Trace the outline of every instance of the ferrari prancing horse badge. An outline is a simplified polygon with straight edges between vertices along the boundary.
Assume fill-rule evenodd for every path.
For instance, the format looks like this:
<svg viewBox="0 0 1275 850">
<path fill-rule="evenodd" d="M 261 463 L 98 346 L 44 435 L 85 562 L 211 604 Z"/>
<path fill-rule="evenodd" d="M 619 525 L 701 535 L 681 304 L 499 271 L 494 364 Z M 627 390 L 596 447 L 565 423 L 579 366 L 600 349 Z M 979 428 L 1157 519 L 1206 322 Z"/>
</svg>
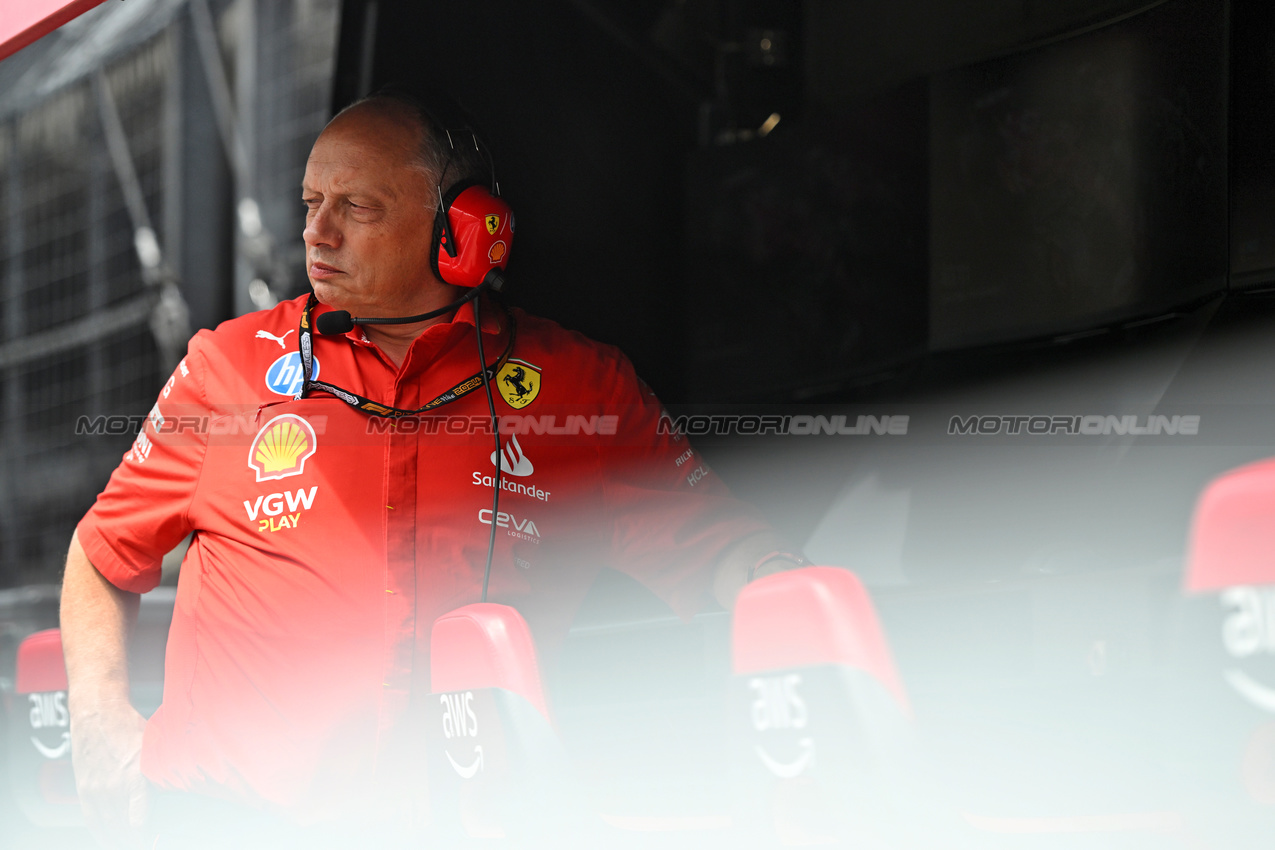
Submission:
<svg viewBox="0 0 1275 850">
<path fill-rule="evenodd" d="M 527 362 L 511 358 L 498 373 L 497 382 L 500 392 L 508 404 L 515 409 L 520 409 L 528 405 L 537 397 L 541 384 L 541 377 L 539 368 Z"/>
</svg>

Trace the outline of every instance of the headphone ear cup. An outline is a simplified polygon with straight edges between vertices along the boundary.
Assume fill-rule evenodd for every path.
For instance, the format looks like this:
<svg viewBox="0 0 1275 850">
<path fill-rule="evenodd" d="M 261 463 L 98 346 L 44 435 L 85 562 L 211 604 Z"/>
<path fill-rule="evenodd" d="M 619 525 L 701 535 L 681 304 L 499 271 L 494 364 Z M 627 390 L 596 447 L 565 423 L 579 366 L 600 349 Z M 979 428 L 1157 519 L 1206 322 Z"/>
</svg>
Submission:
<svg viewBox="0 0 1275 850">
<path fill-rule="evenodd" d="M 469 181 L 456 184 L 443 198 L 440 210 L 436 213 L 431 251 L 431 263 L 436 277 L 449 285 L 477 287 L 493 267 L 504 269 L 508 263 L 513 234 L 513 213 L 509 205 L 481 184 Z"/>
</svg>

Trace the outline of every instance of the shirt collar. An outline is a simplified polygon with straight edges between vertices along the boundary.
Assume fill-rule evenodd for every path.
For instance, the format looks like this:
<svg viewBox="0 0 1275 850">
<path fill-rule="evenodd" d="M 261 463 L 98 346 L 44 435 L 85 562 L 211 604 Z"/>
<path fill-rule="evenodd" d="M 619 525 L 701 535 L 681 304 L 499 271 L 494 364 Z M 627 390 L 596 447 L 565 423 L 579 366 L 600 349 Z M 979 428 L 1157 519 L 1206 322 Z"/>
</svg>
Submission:
<svg viewBox="0 0 1275 850">
<path fill-rule="evenodd" d="M 481 328 L 484 333 L 491 334 L 499 334 L 503 329 L 503 323 L 500 318 L 499 312 L 494 303 L 485 296 L 478 296 L 482 301 L 482 317 Z M 475 325 L 474 316 L 474 302 L 470 301 L 458 308 L 451 323 L 463 323 L 471 326 Z"/>
<path fill-rule="evenodd" d="M 484 295 L 479 297 L 483 302 L 481 330 L 487 334 L 500 334 L 504 329 L 504 324 L 494 303 Z M 474 323 L 474 305 L 472 301 L 458 308 L 450 322 L 442 322 L 430 327 L 444 327 L 463 324 L 473 327 Z M 353 343 L 364 346 L 372 345 L 362 325 L 357 325 L 344 335 Z"/>
</svg>

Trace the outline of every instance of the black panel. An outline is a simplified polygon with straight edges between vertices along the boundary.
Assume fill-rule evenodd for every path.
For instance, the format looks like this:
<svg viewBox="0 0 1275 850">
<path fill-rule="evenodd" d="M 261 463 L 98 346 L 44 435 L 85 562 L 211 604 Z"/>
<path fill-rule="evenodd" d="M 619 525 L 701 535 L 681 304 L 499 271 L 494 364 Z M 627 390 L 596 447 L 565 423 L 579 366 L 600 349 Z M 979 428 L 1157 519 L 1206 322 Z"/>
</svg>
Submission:
<svg viewBox="0 0 1275 850">
<path fill-rule="evenodd" d="M 500 182 L 517 215 L 518 231 L 510 262 L 510 300 L 595 338 L 619 345 L 664 398 L 678 398 L 682 340 L 671 304 L 684 293 L 681 232 L 684 158 L 695 143 L 697 104 L 601 27 L 566 4 L 496 0 L 481 4 L 380 4 L 374 84 L 396 82 L 412 88 L 433 88 L 448 92 L 474 117 L 495 157 Z"/>
<path fill-rule="evenodd" d="M 924 84 L 913 84 L 828 120 L 790 129 L 781 122 L 769 136 L 745 144 L 702 150 L 692 160 L 687 222 L 688 262 L 694 284 L 687 293 L 685 313 L 690 321 L 688 380 L 689 397 L 699 400 L 791 399 L 804 393 L 828 392 L 858 378 L 917 356 L 925 349 L 926 249 L 926 92 Z"/>
<path fill-rule="evenodd" d="M 812 32 L 811 6 L 698 2 L 629 6 L 609 0 L 415 5 L 346 0 L 335 97 L 338 106 L 361 89 L 363 28 L 375 6 L 375 60 L 370 84 L 448 91 L 473 116 L 495 156 L 501 184 L 519 215 L 509 294 L 513 302 L 623 349 L 667 402 L 825 397 L 920 356 L 924 351 L 1062 334 L 1155 314 L 1223 287 L 1226 273 L 1226 3 L 1215 0 L 1169 0 L 1123 20 L 1013 55 L 915 80 L 869 101 L 814 97 L 819 64 L 813 46 L 841 38 Z M 1013 3 L 984 11 L 1009 28 L 991 41 L 1017 41 L 1128 13 L 1133 3 L 1085 1 L 1042 17 Z M 711 56 L 747 52 L 746 35 L 772 20 L 785 34 L 789 66 L 769 81 L 758 67 L 720 58 L 715 82 Z M 772 102 L 784 118 L 765 139 L 748 129 Z M 865 36 L 839 19 L 847 50 Z"/>
<path fill-rule="evenodd" d="M 931 340 L 934 348 L 946 348 L 1066 332 L 1168 309 L 1225 286 L 1226 264 L 1225 5 L 1211 0 L 1176 0 L 1115 25 L 1022 54 L 936 75 L 931 86 L 932 236 Z"/>
<path fill-rule="evenodd" d="M 1275 280 L 1275 5 L 1263 0 L 1233 0 L 1232 7 L 1230 117 L 1231 221 L 1231 274 L 1234 285 L 1266 285 Z"/>
</svg>

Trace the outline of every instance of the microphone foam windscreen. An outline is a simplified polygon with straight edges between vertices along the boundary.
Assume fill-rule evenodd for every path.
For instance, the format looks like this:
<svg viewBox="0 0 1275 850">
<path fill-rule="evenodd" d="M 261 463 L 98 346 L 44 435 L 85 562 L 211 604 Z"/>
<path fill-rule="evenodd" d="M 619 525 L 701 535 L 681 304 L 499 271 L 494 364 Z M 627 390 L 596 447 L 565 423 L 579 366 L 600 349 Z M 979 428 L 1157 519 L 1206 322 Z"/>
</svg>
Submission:
<svg viewBox="0 0 1275 850">
<path fill-rule="evenodd" d="M 321 334 L 326 335 L 344 334 L 354 329 L 354 323 L 348 311 L 331 311 L 318 316 L 315 323 L 317 331 Z"/>
</svg>

